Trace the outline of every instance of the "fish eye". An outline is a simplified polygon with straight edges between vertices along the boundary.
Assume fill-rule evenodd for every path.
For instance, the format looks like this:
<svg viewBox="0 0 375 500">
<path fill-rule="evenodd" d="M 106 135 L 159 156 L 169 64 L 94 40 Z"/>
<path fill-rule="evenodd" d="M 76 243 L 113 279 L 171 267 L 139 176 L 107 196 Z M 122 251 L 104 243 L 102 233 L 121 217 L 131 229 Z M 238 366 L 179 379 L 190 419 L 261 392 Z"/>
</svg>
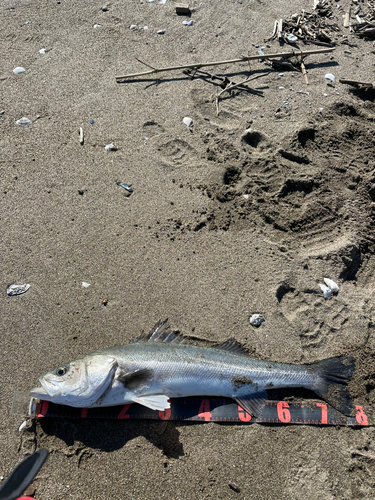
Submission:
<svg viewBox="0 0 375 500">
<path fill-rule="evenodd" d="M 62 368 L 58 368 L 56 372 L 57 375 L 59 376 L 63 376 L 66 372 L 67 371 L 65 367 L 60 367 Z"/>
</svg>

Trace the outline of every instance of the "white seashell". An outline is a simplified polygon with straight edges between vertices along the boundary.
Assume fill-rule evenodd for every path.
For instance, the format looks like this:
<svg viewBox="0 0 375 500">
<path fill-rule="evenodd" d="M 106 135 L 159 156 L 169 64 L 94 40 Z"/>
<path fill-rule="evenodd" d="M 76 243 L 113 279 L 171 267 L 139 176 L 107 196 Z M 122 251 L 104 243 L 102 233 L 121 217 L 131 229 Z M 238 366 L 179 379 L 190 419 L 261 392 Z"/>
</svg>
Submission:
<svg viewBox="0 0 375 500">
<path fill-rule="evenodd" d="M 289 43 L 295 43 L 298 39 L 298 37 L 292 34 L 286 34 L 286 38 Z"/>
<path fill-rule="evenodd" d="M 9 296 L 13 296 L 22 294 L 26 292 L 27 292 L 30 287 L 30 284 L 24 284 L 22 285 L 10 285 L 7 290 L 7 293 Z"/>
<path fill-rule="evenodd" d="M 93 25 L 93 28 L 99 28 L 102 26 L 100 24 L 97 24 Z"/>
<path fill-rule="evenodd" d="M 329 81 L 334 82 L 335 80 L 335 76 L 333 74 L 329 73 L 328 72 L 325 76 L 325 79 Z"/>
<path fill-rule="evenodd" d="M 30 126 L 32 123 L 28 118 L 24 117 L 23 117 L 15 122 L 19 125 L 26 126 Z"/>
<path fill-rule="evenodd" d="M 325 285 L 323 284 L 319 284 L 320 287 L 323 293 L 324 297 L 329 298 L 331 294 L 331 289 Z"/>
<path fill-rule="evenodd" d="M 112 143 L 107 145 L 106 144 L 105 149 L 107 151 L 111 151 L 115 149 L 115 147 Z"/>
<path fill-rule="evenodd" d="M 332 280 L 328 278 L 324 278 L 324 281 L 327 286 L 333 291 L 337 291 L 339 290 L 339 286 Z"/>
<path fill-rule="evenodd" d="M 26 71 L 25 70 L 23 67 L 17 67 L 13 69 L 13 73 L 16 74 L 20 74 Z"/>
<path fill-rule="evenodd" d="M 87 288 L 91 285 L 90 284 L 86 282 L 82 282 L 82 287 Z"/>
<path fill-rule="evenodd" d="M 18 432 L 20 432 L 26 427 L 27 423 L 26 419 L 20 426 L 18 430 L 20 431 Z"/>
<path fill-rule="evenodd" d="M 135 24 L 131 25 L 130 25 L 129 29 L 131 30 L 135 30 L 137 27 L 137 25 L 133 25 Z"/>
<path fill-rule="evenodd" d="M 250 324 L 253 326 L 258 327 L 262 324 L 261 323 L 265 321 L 264 317 L 260 314 L 253 314 L 250 318 Z"/>
<path fill-rule="evenodd" d="M 193 120 L 189 117 L 184 117 L 183 120 L 183 122 L 187 127 L 191 127 L 193 124 Z"/>
<path fill-rule="evenodd" d="M 245 199 L 249 199 L 249 194 L 244 194 L 243 197 Z"/>
<path fill-rule="evenodd" d="M 165 34 L 165 29 L 160 29 L 162 30 L 158 30 L 157 33 L 158 34 L 163 35 L 161 34 Z"/>
<path fill-rule="evenodd" d="M 40 55 L 41 54 L 45 54 L 46 53 L 46 49 L 43 48 L 39 50 Z"/>
</svg>

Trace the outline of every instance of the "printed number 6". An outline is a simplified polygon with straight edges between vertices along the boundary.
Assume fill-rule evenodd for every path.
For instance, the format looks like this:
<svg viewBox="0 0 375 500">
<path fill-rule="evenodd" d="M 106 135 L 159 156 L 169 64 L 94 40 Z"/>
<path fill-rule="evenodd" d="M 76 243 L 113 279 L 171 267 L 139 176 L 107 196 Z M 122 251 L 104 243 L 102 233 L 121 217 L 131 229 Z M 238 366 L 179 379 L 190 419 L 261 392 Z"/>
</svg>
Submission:
<svg viewBox="0 0 375 500">
<path fill-rule="evenodd" d="M 289 404 L 286 402 L 281 401 L 277 403 L 277 408 L 278 418 L 281 422 L 286 423 L 290 422 L 291 418 L 290 411 L 286 408 L 289 408 Z"/>
</svg>

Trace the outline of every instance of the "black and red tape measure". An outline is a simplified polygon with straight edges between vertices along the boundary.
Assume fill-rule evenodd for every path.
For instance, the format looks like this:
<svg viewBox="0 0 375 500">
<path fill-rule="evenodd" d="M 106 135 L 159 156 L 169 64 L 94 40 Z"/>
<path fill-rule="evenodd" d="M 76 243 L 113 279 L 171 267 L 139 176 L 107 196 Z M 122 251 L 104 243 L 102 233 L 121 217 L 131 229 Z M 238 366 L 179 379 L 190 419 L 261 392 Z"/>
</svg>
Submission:
<svg viewBox="0 0 375 500">
<path fill-rule="evenodd" d="M 171 399 L 171 408 L 164 411 L 155 411 L 138 404 L 128 404 L 121 406 L 101 408 L 75 408 L 67 406 L 54 404 L 46 401 L 38 401 L 34 406 L 30 416 L 39 418 L 48 417 L 83 418 L 132 419 L 146 419 L 172 421 L 215 422 L 241 424 L 261 423 L 266 424 L 292 424 L 348 426 L 369 426 L 374 425 L 375 420 L 370 407 L 356 406 L 356 414 L 352 417 L 346 417 L 330 406 L 322 402 L 305 402 L 267 401 L 263 406 L 262 413 L 259 417 L 254 418 L 232 400 L 224 398 L 205 398 L 191 397 L 191 398 Z"/>
</svg>

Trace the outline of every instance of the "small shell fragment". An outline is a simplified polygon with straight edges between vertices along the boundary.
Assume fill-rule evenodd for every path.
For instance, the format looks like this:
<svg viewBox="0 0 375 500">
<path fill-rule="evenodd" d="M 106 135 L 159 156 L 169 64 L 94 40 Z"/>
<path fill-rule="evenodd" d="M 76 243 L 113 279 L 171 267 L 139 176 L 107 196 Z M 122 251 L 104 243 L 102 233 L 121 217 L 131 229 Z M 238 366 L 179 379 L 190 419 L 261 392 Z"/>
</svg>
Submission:
<svg viewBox="0 0 375 500">
<path fill-rule="evenodd" d="M 107 151 L 111 151 L 115 150 L 115 146 L 112 143 L 107 145 L 106 144 L 105 149 Z"/>
<path fill-rule="evenodd" d="M 99 28 L 102 26 L 100 24 L 97 24 L 93 25 L 93 28 Z"/>
<path fill-rule="evenodd" d="M 162 30 L 158 30 L 157 33 L 158 34 L 162 35 L 165 34 L 165 29 L 160 29 Z"/>
<path fill-rule="evenodd" d="M 45 54 L 46 53 L 46 49 L 44 48 L 43 48 L 39 50 L 40 55 L 41 54 Z"/>
<path fill-rule="evenodd" d="M 11 296 L 20 295 L 26 292 L 27 292 L 30 287 L 30 284 L 15 285 L 14 283 L 14 285 L 10 285 L 7 290 L 8 297 L 9 296 Z"/>
<path fill-rule="evenodd" d="M 182 24 L 188 26 L 192 26 L 193 24 L 193 20 L 186 21 L 186 20 L 182 22 Z"/>
<path fill-rule="evenodd" d="M 26 419 L 20 426 L 18 430 L 20 431 L 18 432 L 20 432 L 26 427 L 27 423 Z"/>
<path fill-rule="evenodd" d="M 82 287 L 87 288 L 91 285 L 90 284 L 86 282 L 82 282 Z"/>
<path fill-rule="evenodd" d="M 298 37 L 292 34 L 287 34 L 286 33 L 285 38 L 288 43 L 295 43 L 298 39 Z"/>
<path fill-rule="evenodd" d="M 25 72 L 25 69 L 22 67 L 17 67 L 13 69 L 13 73 L 16 74 L 20 74 Z"/>
<path fill-rule="evenodd" d="M 255 327 L 259 327 L 265 320 L 263 316 L 264 315 L 258 314 L 253 314 L 250 318 L 250 324 Z"/>
<path fill-rule="evenodd" d="M 333 74 L 329 73 L 328 73 L 326 74 L 325 75 L 325 79 L 331 82 L 334 82 L 335 80 L 335 76 Z"/>
<path fill-rule="evenodd" d="M 116 182 L 117 185 L 124 188 L 124 189 L 130 193 L 134 192 L 133 191 L 133 190 L 130 185 L 124 183 L 118 182 Z"/>
<path fill-rule="evenodd" d="M 191 127 L 193 124 L 193 120 L 189 117 L 184 117 L 183 120 L 183 122 L 187 127 Z"/>
<path fill-rule="evenodd" d="M 330 297 L 332 292 L 330 288 L 323 284 L 319 284 L 320 287 L 322 291 L 325 298 L 329 298 Z"/>
<path fill-rule="evenodd" d="M 23 126 L 29 126 L 33 123 L 28 119 L 29 118 L 24 117 L 20 118 L 20 119 L 16 121 L 16 124 Z"/>
<path fill-rule="evenodd" d="M 324 281 L 327 286 L 333 291 L 337 291 L 339 290 L 339 286 L 332 280 L 328 278 L 324 278 Z"/>
</svg>

